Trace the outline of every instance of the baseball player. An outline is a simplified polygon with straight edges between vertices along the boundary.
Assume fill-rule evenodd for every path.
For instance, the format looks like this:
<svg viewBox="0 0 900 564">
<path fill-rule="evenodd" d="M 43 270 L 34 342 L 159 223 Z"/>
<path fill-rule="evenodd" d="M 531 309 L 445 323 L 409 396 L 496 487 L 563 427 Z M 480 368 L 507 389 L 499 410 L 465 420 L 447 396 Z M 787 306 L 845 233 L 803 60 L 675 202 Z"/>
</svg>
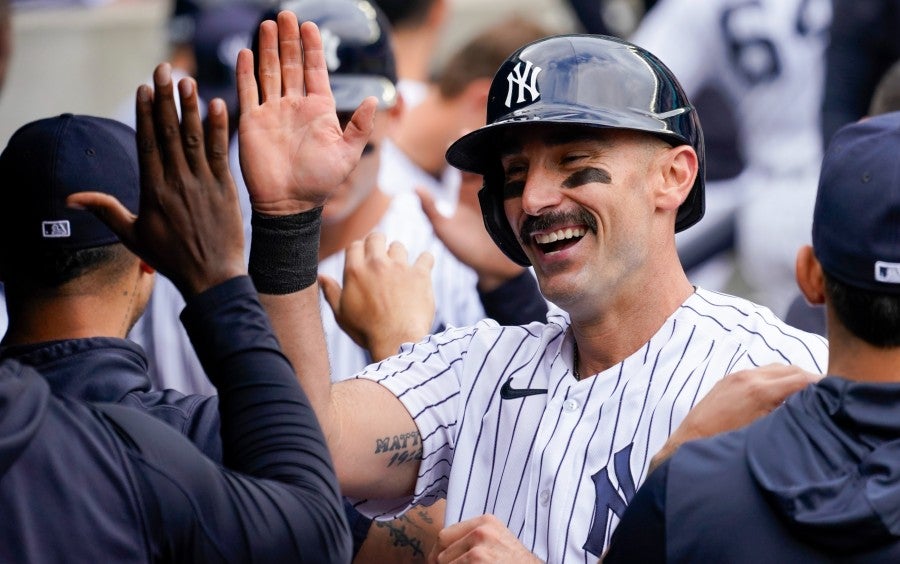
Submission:
<svg viewBox="0 0 900 564">
<path fill-rule="evenodd" d="M 510 259 L 533 266 L 544 295 L 566 312 L 541 323 L 503 327 L 489 320 L 433 335 L 345 381 L 331 384 L 310 318 L 316 311 L 314 288 L 261 293 L 280 335 L 324 426 L 344 494 L 360 498 L 360 510 L 385 519 L 411 506 L 446 498 L 446 523 L 434 552 L 443 562 L 465 555 L 491 561 L 584 561 L 599 556 L 653 457 L 692 406 L 717 382 L 733 371 L 770 363 L 792 363 L 820 374 L 828 356 L 824 339 L 785 326 L 767 310 L 745 300 L 692 287 L 678 261 L 673 234 L 696 223 L 703 215 L 704 155 L 700 123 L 674 75 L 652 54 L 625 42 L 603 37 L 571 35 L 542 39 L 517 50 L 500 67 L 490 86 L 486 126 L 459 139 L 447 152 L 452 165 L 485 175 L 481 199 L 487 229 Z M 271 173 L 273 142 L 241 138 L 245 175 L 268 178 L 252 184 L 255 207 L 293 201 L 298 221 L 315 226 L 315 206 L 334 188 L 323 181 L 325 168 L 304 165 L 327 151 L 307 144 L 305 160 L 285 169 L 317 172 L 302 184 Z M 253 111 L 282 123 L 318 102 L 298 92 L 280 104 L 263 103 Z M 330 139 L 342 134 L 339 124 L 310 118 L 305 128 L 292 127 L 305 139 Z M 274 253 L 285 244 L 274 237 L 250 253 Z M 243 92 L 256 92 L 256 85 L 238 70 Z M 300 250 L 315 242 L 284 232 Z M 376 258 L 386 252 L 371 245 L 365 252 Z M 269 78 L 262 88 L 274 91 L 278 81 Z M 745 382 L 727 377 L 720 385 Z M 791 388 L 807 384 L 804 374 Z M 266 64 L 266 77 L 279 69 Z"/>
<path fill-rule="evenodd" d="M 330 199 L 324 211 L 319 273 L 340 281 L 344 264 L 344 248 L 372 231 L 383 232 L 388 239 L 402 242 L 414 258 L 428 251 L 434 257 L 433 280 L 436 309 L 432 330 L 472 323 L 486 316 L 476 288 L 477 274 L 454 257 L 436 237 L 417 197 L 412 193 L 389 195 L 377 184 L 382 143 L 402 112 L 402 101 L 396 90 L 396 69 L 388 34 L 388 25 L 378 9 L 368 1 L 334 0 L 300 0 L 284 3 L 285 8 L 320 25 L 338 113 L 345 122 L 365 96 L 374 95 L 379 99 L 375 130 L 359 165 Z M 136 326 L 133 335 L 145 348 L 153 360 L 155 385 L 185 391 L 212 392 L 176 318 L 184 304 L 173 287 L 161 280 L 149 305 L 147 318 Z M 351 376 L 372 361 L 371 355 L 340 328 L 323 293 L 321 305 L 333 375 L 337 377 Z M 250 201 L 242 199 L 246 234 L 252 244 L 249 227 Z M 242 175 L 234 174 L 240 195 L 246 195 Z M 274 19 L 274 10 L 263 15 L 262 19 Z M 240 167 L 235 158 L 231 169 L 237 171 Z M 231 153 L 237 157 L 236 142 Z"/>
<path fill-rule="evenodd" d="M 746 169 L 737 178 L 710 186 L 716 213 L 736 213 L 737 257 L 742 278 L 747 282 L 754 297 L 779 315 L 784 315 L 797 290 L 794 275 L 795 250 L 809 241 L 815 193 L 822 153 L 820 120 L 824 80 L 824 57 L 831 14 L 830 0 L 661 0 L 648 12 L 631 40 L 661 57 L 679 79 L 690 97 L 707 85 L 718 89 L 733 105 Z"/>
</svg>

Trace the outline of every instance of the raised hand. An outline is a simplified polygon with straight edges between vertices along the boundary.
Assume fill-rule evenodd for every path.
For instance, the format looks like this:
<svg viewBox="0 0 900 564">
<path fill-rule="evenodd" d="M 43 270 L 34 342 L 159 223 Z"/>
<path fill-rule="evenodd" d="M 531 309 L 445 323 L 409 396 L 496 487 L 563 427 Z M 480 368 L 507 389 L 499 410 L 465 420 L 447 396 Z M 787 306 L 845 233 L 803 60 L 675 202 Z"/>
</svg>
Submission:
<svg viewBox="0 0 900 564">
<path fill-rule="evenodd" d="M 434 319 L 435 305 L 430 273 L 434 259 L 428 252 L 421 254 L 413 264 L 409 264 L 406 248 L 397 241 L 386 247 L 385 235 L 373 232 L 362 241 L 355 241 L 346 249 L 343 288 L 333 279 L 320 275 L 319 283 L 340 327 L 359 345 L 367 349 L 375 360 L 381 360 L 396 353 L 401 343 L 420 340 L 429 333 Z"/>
<path fill-rule="evenodd" d="M 243 230 L 235 185 L 228 166 L 228 118 L 224 102 L 220 98 L 210 102 L 208 110 L 209 129 L 205 141 L 198 104 L 196 83 L 191 79 L 182 79 L 179 84 L 182 116 L 181 124 L 176 111 L 170 65 L 166 62 L 156 67 L 154 74 L 154 90 L 144 84 L 138 89 L 136 102 L 138 151 L 141 187 L 139 215 L 135 216 L 113 196 L 97 192 L 83 192 L 71 195 L 66 202 L 90 210 L 109 226 L 126 246 L 167 277 L 188 297 L 235 276 L 246 274 L 243 255 Z"/>
<path fill-rule="evenodd" d="M 322 42 L 317 26 L 309 21 L 299 26 L 294 12 L 282 11 L 275 22 L 268 20 L 259 25 L 259 85 L 254 74 L 253 53 L 247 49 L 240 51 L 237 66 L 237 78 L 240 107 L 239 138 L 241 168 L 254 210 L 269 215 L 288 215 L 321 206 L 332 192 L 356 166 L 372 128 L 377 101 L 373 97 L 365 99 L 343 131 L 339 123 L 329 82 Z"/>
<path fill-rule="evenodd" d="M 458 260 L 473 269 L 478 275 L 478 286 L 483 291 L 490 291 L 523 272 L 523 268 L 506 257 L 493 241 L 484 226 L 477 193 L 481 186 L 481 176 L 470 173 L 463 173 L 463 181 L 460 188 L 459 201 L 453 216 L 444 216 L 439 212 L 432 196 L 424 189 L 415 190 L 422 203 L 422 209 L 430 221 L 437 236 Z"/>
</svg>

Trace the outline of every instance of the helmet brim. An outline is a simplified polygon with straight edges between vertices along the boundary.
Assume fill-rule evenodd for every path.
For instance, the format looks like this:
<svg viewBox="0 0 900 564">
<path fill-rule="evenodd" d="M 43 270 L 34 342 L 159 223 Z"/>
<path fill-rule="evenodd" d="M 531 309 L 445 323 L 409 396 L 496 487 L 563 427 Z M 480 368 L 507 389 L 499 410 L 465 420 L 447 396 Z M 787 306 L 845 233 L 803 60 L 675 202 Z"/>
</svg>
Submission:
<svg viewBox="0 0 900 564">
<path fill-rule="evenodd" d="M 335 102 L 336 112 L 353 112 L 366 97 L 373 96 L 378 100 L 377 109 L 382 110 L 391 108 L 397 104 L 398 94 L 395 84 L 387 78 L 369 75 L 331 75 L 330 83 Z"/>
<path fill-rule="evenodd" d="M 602 129 L 621 129 L 638 131 L 654 135 L 675 146 L 694 144 L 668 130 L 668 125 L 662 118 L 647 114 L 636 117 L 633 109 L 629 114 L 568 106 L 553 107 L 548 105 L 541 105 L 539 118 L 524 110 L 514 117 L 484 126 L 461 137 L 448 148 L 445 157 L 449 164 L 461 170 L 484 175 L 498 171 L 501 145 L 504 137 L 517 128 L 537 124 L 555 124 Z M 691 191 L 677 212 L 675 231 L 679 232 L 697 223 L 705 214 L 704 179 L 705 172 L 701 166 Z M 694 110 L 687 107 L 685 112 Z"/>
</svg>

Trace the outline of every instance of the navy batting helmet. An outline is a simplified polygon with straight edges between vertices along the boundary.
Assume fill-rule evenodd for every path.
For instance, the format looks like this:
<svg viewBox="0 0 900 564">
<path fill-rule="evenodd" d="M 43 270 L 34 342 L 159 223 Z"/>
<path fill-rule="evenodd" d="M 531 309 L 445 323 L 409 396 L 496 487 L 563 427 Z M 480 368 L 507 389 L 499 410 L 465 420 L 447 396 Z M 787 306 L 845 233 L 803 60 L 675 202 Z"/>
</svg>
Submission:
<svg viewBox="0 0 900 564">
<path fill-rule="evenodd" d="M 378 109 L 390 108 L 397 102 L 397 77 L 395 60 L 389 36 L 390 27 L 384 15 L 375 5 L 367 0 L 287 0 L 279 3 L 276 8 L 266 13 L 262 20 L 274 19 L 281 10 L 294 11 L 299 22 L 310 21 L 316 23 L 320 30 L 328 68 L 331 87 L 338 112 L 352 112 L 367 96 L 374 96 L 379 100 Z M 258 27 L 253 42 L 254 53 L 258 55 Z"/>
<path fill-rule="evenodd" d="M 593 35 L 561 35 L 535 41 L 517 50 L 502 64 L 491 84 L 487 106 L 487 125 L 464 136 L 451 145 L 446 154 L 447 161 L 455 167 L 484 175 L 484 186 L 479 194 L 485 225 L 494 240 L 507 256 L 521 265 L 530 264 L 504 214 L 502 190 L 503 174 L 500 164 L 498 143 L 510 128 L 532 123 L 562 123 L 593 127 L 635 130 L 655 135 L 675 146 L 687 144 L 693 147 L 698 155 L 699 169 L 693 188 L 677 213 L 675 231 L 680 231 L 698 222 L 704 213 L 704 189 L 705 159 L 702 129 L 697 114 L 674 75 L 658 58 L 641 48 L 616 38 Z"/>
</svg>

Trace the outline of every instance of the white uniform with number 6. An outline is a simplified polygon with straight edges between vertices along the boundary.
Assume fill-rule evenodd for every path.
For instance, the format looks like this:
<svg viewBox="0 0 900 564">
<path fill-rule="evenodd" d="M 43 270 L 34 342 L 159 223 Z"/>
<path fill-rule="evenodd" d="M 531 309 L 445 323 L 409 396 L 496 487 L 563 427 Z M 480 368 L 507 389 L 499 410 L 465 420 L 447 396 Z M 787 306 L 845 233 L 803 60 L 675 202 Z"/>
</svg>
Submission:
<svg viewBox="0 0 900 564">
<path fill-rule="evenodd" d="M 736 181 L 741 202 L 738 211 L 738 257 L 742 275 L 752 288 L 754 300 L 782 315 L 797 292 L 794 277 L 794 261 L 798 247 L 810 243 L 812 213 L 822 155 L 820 117 L 824 77 L 824 56 L 831 16 L 830 0 L 660 0 L 644 19 L 630 41 L 656 54 L 675 74 L 690 99 L 704 86 L 717 87 L 734 105 L 746 169 Z M 703 222 L 693 229 L 695 237 L 703 228 Z M 708 183 L 707 192 L 715 192 L 715 183 Z"/>
</svg>

